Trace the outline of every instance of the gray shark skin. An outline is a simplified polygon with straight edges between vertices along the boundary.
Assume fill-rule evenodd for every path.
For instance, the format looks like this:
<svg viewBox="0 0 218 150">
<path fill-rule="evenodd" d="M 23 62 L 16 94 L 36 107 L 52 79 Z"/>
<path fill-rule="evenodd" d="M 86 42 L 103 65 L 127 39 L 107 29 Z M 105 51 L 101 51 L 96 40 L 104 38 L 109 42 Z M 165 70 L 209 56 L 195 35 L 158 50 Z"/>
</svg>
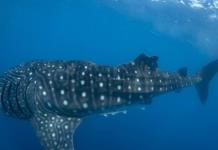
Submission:
<svg viewBox="0 0 218 150">
<path fill-rule="evenodd" d="M 116 111 L 123 107 L 127 107 L 136 104 L 147 105 L 152 103 L 152 98 L 159 95 L 173 91 L 177 91 L 183 88 L 195 85 L 202 103 L 205 103 L 208 95 L 208 86 L 209 82 L 218 71 L 218 60 L 214 61 L 207 65 L 199 72 L 193 76 L 188 76 L 186 67 L 174 73 L 160 71 L 158 67 L 158 57 L 155 56 L 151 57 L 142 54 L 133 61 L 127 64 L 120 65 L 116 67 L 99 65 L 90 62 L 80 61 L 34 61 L 23 64 L 16 67 L 7 72 L 0 77 L 0 107 L 5 113 L 12 117 L 21 119 L 30 120 L 35 128 L 43 146 L 47 150 L 74 150 L 73 139 L 73 135 L 76 129 L 84 118 L 91 115 L 108 113 Z"/>
</svg>

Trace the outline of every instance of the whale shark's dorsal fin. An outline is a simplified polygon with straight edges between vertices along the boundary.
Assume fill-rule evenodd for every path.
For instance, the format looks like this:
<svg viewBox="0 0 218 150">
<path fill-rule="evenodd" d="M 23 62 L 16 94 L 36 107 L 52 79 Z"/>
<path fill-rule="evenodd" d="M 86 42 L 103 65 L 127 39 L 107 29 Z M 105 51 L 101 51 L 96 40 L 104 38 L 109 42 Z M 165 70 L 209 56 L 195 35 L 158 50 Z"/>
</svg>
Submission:
<svg viewBox="0 0 218 150">
<path fill-rule="evenodd" d="M 188 73 L 188 69 L 186 67 L 182 67 L 184 68 L 181 68 L 177 71 L 180 76 L 185 77 L 188 75 L 187 71 Z"/>
<path fill-rule="evenodd" d="M 62 116 L 61 116 L 54 114 L 40 113 L 36 113 L 38 114 L 34 114 L 33 118 L 31 120 L 34 128 L 36 129 L 38 137 L 40 138 L 41 142 L 44 147 L 44 149 L 49 150 L 54 149 L 54 148 L 58 150 L 74 150 L 73 137 L 74 133 L 76 129 L 79 125 L 81 123 L 81 119 L 77 118 L 69 118 Z"/>
<path fill-rule="evenodd" d="M 158 59 L 160 59 L 156 56 L 150 56 L 152 57 L 147 56 L 144 54 L 140 54 L 139 56 L 135 58 L 134 63 L 135 65 L 141 68 L 141 67 L 144 68 L 146 66 L 150 68 L 152 70 L 154 70 L 158 68 Z"/>
</svg>

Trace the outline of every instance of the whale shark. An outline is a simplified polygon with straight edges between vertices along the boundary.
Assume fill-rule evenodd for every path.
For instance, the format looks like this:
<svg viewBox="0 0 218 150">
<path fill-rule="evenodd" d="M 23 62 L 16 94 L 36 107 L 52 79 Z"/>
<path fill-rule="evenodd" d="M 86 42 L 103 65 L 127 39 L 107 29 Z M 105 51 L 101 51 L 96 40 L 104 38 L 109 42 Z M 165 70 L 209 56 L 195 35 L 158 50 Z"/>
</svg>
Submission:
<svg viewBox="0 0 218 150">
<path fill-rule="evenodd" d="M 177 92 L 187 87 L 195 86 L 201 102 L 205 104 L 207 100 L 209 84 L 212 79 L 218 70 L 218 60 L 210 62 L 194 75 L 188 75 L 186 66 L 175 72 L 161 71 L 158 65 L 158 56 L 148 56 L 144 54 L 140 54 L 139 56 L 128 63 L 115 66 L 99 65 L 88 61 L 74 60 L 70 61 L 60 60 L 51 61 L 41 60 L 26 62 L 11 69 L 0 76 L 0 109 L 6 114 L 14 118 L 30 121 L 45 150 L 74 150 L 74 145 L 73 138 L 75 131 L 85 117 L 96 114 L 102 114 L 115 113 L 121 109 L 135 105 L 150 105 L 155 97 L 173 91 Z"/>
</svg>

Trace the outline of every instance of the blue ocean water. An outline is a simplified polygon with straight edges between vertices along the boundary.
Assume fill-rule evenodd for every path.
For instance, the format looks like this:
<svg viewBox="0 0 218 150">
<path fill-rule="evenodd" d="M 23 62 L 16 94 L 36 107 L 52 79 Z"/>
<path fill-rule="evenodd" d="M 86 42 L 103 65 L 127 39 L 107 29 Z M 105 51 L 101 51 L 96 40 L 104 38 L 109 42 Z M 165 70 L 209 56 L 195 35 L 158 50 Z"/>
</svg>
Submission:
<svg viewBox="0 0 218 150">
<path fill-rule="evenodd" d="M 190 74 L 196 73 L 203 65 L 217 57 L 216 52 L 208 52 L 215 44 L 203 46 L 198 44 L 193 44 L 195 40 L 194 35 L 196 31 L 192 34 L 182 34 L 178 36 L 174 36 L 166 33 L 172 30 L 158 30 L 152 19 L 140 17 L 135 17 L 138 13 L 133 14 L 129 13 L 123 8 L 118 11 L 119 7 L 103 1 L 93 0 L 34 0 L 30 1 L 24 0 L 10 0 L 6 1 L 0 1 L 0 70 L 1 74 L 8 69 L 20 63 L 35 59 L 44 59 L 52 60 L 56 59 L 73 60 L 89 60 L 100 64 L 115 65 L 126 63 L 130 61 L 142 52 L 148 55 L 156 55 L 160 57 L 159 63 L 160 69 L 164 70 L 175 71 L 181 67 L 188 66 Z M 75 135 L 75 146 L 76 150 L 125 150 L 161 150 L 165 149 L 172 150 L 191 150 L 195 149 L 202 150 L 218 150 L 218 100 L 217 88 L 218 78 L 216 76 L 210 86 L 210 94 L 206 105 L 201 104 L 193 87 L 188 88 L 183 90 L 179 93 L 171 93 L 155 98 L 152 104 L 148 106 L 143 110 L 138 106 L 130 107 L 126 115 L 121 114 L 111 117 L 106 118 L 102 116 L 92 116 L 83 120 Z M 0 118 L 0 150 L 38 150 L 42 149 L 33 129 L 28 121 L 21 121 L 2 115 Z M 208 31 L 217 23 L 208 24 Z M 207 36 L 211 34 L 214 32 L 207 32 Z M 169 23 L 168 29 L 173 27 Z M 158 17 L 153 14 L 153 18 Z M 188 33 L 193 30 L 187 30 Z M 157 23 L 161 24 L 161 20 Z"/>
</svg>

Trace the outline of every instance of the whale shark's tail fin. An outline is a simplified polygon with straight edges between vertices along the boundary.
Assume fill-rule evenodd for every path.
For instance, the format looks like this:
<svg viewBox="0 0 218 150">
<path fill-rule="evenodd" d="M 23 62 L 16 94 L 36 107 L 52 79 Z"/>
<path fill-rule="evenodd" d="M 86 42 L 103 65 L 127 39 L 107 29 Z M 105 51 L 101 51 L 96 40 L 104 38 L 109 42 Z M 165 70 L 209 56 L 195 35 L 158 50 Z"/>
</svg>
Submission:
<svg viewBox="0 0 218 150">
<path fill-rule="evenodd" d="M 203 104 L 206 103 L 208 96 L 208 92 L 209 84 L 212 79 L 214 76 L 218 71 L 218 60 L 216 60 L 210 63 L 205 66 L 200 70 L 199 75 L 201 78 L 202 79 L 201 82 L 197 83 L 196 86 L 195 86 L 198 93 L 200 99 Z"/>
</svg>

